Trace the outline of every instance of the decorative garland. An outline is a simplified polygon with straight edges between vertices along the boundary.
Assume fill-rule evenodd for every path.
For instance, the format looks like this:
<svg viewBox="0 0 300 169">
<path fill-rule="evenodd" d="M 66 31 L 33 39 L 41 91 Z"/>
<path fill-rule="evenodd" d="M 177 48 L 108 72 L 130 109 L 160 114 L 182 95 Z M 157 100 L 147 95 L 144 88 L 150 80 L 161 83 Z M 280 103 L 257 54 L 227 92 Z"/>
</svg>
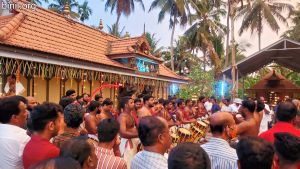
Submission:
<svg viewBox="0 0 300 169">
<path fill-rule="evenodd" d="M 168 82 L 150 79 L 141 78 L 124 75 L 108 73 L 96 71 L 75 68 L 58 65 L 54 65 L 45 63 L 40 63 L 29 61 L 20 60 L 8 58 L 0 57 L 0 66 L 1 64 L 0 70 L 1 74 L 17 74 L 18 77 L 21 73 L 24 77 L 28 77 L 37 76 L 42 77 L 42 79 L 47 79 L 56 78 L 57 80 L 61 79 L 78 79 L 90 81 L 99 81 L 100 85 L 106 82 L 110 84 L 114 82 L 115 83 L 119 83 L 123 84 L 128 83 L 132 86 L 133 85 L 137 85 L 138 89 L 142 91 L 146 85 L 151 86 L 156 86 L 167 87 L 169 83 Z"/>
</svg>

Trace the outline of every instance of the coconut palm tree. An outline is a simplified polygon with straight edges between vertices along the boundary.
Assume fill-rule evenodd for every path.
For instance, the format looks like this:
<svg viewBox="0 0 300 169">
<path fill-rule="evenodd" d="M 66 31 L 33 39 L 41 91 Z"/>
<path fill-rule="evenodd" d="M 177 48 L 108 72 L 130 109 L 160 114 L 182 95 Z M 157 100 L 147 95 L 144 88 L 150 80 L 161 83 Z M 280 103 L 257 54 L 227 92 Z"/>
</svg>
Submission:
<svg viewBox="0 0 300 169">
<path fill-rule="evenodd" d="M 292 21 L 294 25 L 295 26 L 293 26 L 283 34 L 283 37 L 287 37 L 289 38 L 300 42 L 300 8 L 299 10 L 293 11 L 291 15 Z"/>
<path fill-rule="evenodd" d="M 76 19 L 80 16 L 79 15 L 77 11 L 76 13 L 74 10 L 74 8 L 78 9 L 78 5 L 77 1 L 73 0 L 54 0 L 54 3 L 52 3 L 48 6 L 48 10 L 49 9 L 60 14 L 64 14 L 64 9 L 67 3 L 69 6 L 70 14 L 69 14 L 71 18 Z"/>
<path fill-rule="evenodd" d="M 108 30 L 108 33 L 117 37 L 120 37 L 118 38 L 124 37 L 124 32 L 123 34 L 125 27 L 123 27 L 120 31 L 119 26 L 115 25 L 117 24 L 112 24 L 111 26 L 107 26 Z"/>
<path fill-rule="evenodd" d="M 161 40 L 156 38 L 156 34 L 155 33 L 151 34 L 148 32 L 147 31 L 145 35 L 146 37 L 148 42 L 151 48 L 151 49 L 150 53 L 155 56 L 159 57 L 160 55 L 161 50 L 162 52 L 163 47 L 159 47 L 158 49 L 158 42 Z"/>
<path fill-rule="evenodd" d="M 92 10 L 88 5 L 88 1 L 85 0 L 84 3 L 78 6 L 78 12 L 80 21 L 84 22 L 84 21 L 89 19 L 90 15 L 92 15 Z"/>
<path fill-rule="evenodd" d="M 116 25 L 119 25 L 119 21 L 122 14 L 128 17 L 134 10 L 135 8 L 135 3 L 139 3 L 144 11 L 145 9 L 145 8 L 142 0 L 106 0 L 105 6 L 105 10 L 108 10 L 108 8 L 111 8 L 111 14 L 116 8 L 117 18 Z"/>
<path fill-rule="evenodd" d="M 245 16 L 243 18 L 243 19 L 241 27 L 239 31 L 240 36 L 245 31 L 249 29 L 251 30 L 251 34 L 252 34 L 257 31 L 258 35 L 259 50 L 261 50 L 261 35 L 263 31 L 264 25 L 268 25 L 271 29 L 277 33 L 278 33 L 280 27 L 277 21 L 277 20 L 287 24 L 286 18 L 281 14 L 285 11 L 291 12 L 293 10 L 293 6 L 287 3 L 275 1 L 276 0 L 255 0 L 251 5 L 251 7 L 248 3 L 245 8 L 239 10 L 237 17 Z"/>
<path fill-rule="evenodd" d="M 160 8 L 161 9 L 159 13 L 158 20 L 159 24 L 165 18 L 165 14 L 168 13 L 170 14 L 169 19 L 169 28 L 172 29 L 171 40 L 170 45 L 171 49 L 170 54 L 171 52 L 171 68 L 174 72 L 174 61 L 173 57 L 174 53 L 174 49 L 173 45 L 174 39 L 174 35 L 176 24 L 184 25 L 187 23 L 188 19 L 189 6 L 188 0 L 154 0 L 151 5 L 149 9 L 149 12 L 154 9 L 156 8 Z"/>
<path fill-rule="evenodd" d="M 221 62 L 220 58 L 216 52 L 214 48 L 213 42 L 215 37 L 224 36 L 226 31 L 226 26 L 220 22 L 220 17 L 225 15 L 226 13 L 225 9 L 219 8 L 214 6 L 213 1 L 209 0 L 204 0 L 200 1 L 194 1 L 192 6 L 196 13 L 190 16 L 191 20 L 195 23 L 185 32 L 185 36 L 189 37 L 191 44 L 190 48 L 201 50 L 203 53 L 204 63 L 206 63 L 206 59 L 207 55 L 208 55 L 215 68 L 215 77 L 220 76 L 221 72 Z M 205 64 L 204 65 L 204 71 L 205 69 Z"/>
</svg>

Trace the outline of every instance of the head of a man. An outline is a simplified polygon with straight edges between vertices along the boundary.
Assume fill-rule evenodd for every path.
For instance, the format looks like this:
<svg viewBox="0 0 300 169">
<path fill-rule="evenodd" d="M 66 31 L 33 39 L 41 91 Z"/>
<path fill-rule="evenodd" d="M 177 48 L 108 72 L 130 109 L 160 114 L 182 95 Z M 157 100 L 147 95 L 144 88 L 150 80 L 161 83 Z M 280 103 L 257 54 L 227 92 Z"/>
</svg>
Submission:
<svg viewBox="0 0 300 169">
<path fill-rule="evenodd" d="M 239 141 L 237 145 L 237 149 L 236 149 L 239 161 L 238 160 L 239 169 L 272 169 L 273 160 L 274 154 L 274 150 L 272 144 L 266 141 L 261 138 L 255 137 L 244 137 Z"/>
<path fill-rule="evenodd" d="M 56 136 L 61 128 L 64 120 L 63 117 L 63 110 L 61 106 L 57 104 L 51 103 L 43 103 L 43 104 L 36 106 L 33 110 L 31 114 L 31 121 L 32 129 L 33 131 L 48 137 L 49 139 Z"/>
<path fill-rule="evenodd" d="M 134 100 L 129 96 L 125 97 L 124 97 L 120 99 L 120 108 L 127 111 L 131 111 L 134 110 L 135 107 Z"/>
<path fill-rule="evenodd" d="M 170 137 L 168 125 L 166 120 L 160 117 L 148 116 L 141 118 L 140 123 L 138 127 L 138 134 L 142 144 L 146 150 L 151 147 L 155 147 L 161 154 L 165 153 L 169 148 L 171 144 L 171 137 Z"/>
<path fill-rule="evenodd" d="M 154 106 L 154 97 L 150 95 L 147 95 L 143 97 L 143 99 L 144 105 L 145 105 L 151 108 L 152 107 Z"/>
<path fill-rule="evenodd" d="M 210 160 L 207 154 L 204 150 L 199 144 L 188 142 L 184 143 L 182 143 L 178 145 L 174 148 L 171 151 L 168 158 L 168 169 L 211 169 Z"/>
<path fill-rule="evenodd" d="M 259 99 L 260 100 L 264 103 L 265 103 L 265 98 L 262 96 L 260 96 Z"/>
<path fill-rule="evenodd" d="M 168 100 L 165 100 L 163 104 L 163 106 L 164 106 L 166 110 L 172 110 L 173 106 L 173 105 L 172 101 Z"/>
<path fill-rule="evenodd" d="M 232 115 L 230 113 L 226 112 L 216 112 L 218 113 L 214 113 L 210 118 L 210 128 L 212 133 L 214 137 L 219 137 L 225 140 L 231 139 L 236 137 L 236 125 Z"/>
<path fill-rule="evenodd" d="M 28 116 L 28 112 L 26 108 L 26 104 L 23 102 L 16 96 L 12 96 L 10 97 L 4 98 L 0 100 L 0 122 L 4 124 L 9 124 L 14 125 L 19 127 L 24 128 L 26 127 L 26 123 Z"/>
<path fill-rule="evenodd" d="M 99 114 L 100 112 L 101 106 L 99 102 L 97 101 L 91 101 L 89 105 L 88 106 L 88 110 L 91 114 L 91 112 L 94 113 Z"/>
<path fill-rule="evenodd" d="M 134 100 L 134 106 L 136 110 L 140 110 L 138 109 L 142 108 L 142 103 L 141 99 L 137 98 Z"/>
<path fill-rule="evenodd" d="M 102 106 L 102 110 L 107 113 L 112 112 L 113 106 L 113 101 L 112 103 L 111 99 L 107 98 L 103 101 Z"/>
<path fill-rule="evenodd" d="M 90 95 L 86 93 L 84 93 L 82 94 L 83 98 L 83 102 L 88 103 L 89 99 L 90 99 Z"/>
<path fill-rule="evenodd" d="M 189 107 L 192 107 L 193 105 L 192 100 L 191 99 L 187 99 L 185 102 L 185 105 Z"/>
<path fill-rule="evenodd" d="M 38 103 L 34 97 L 30 96 L 28 96 L 27 98 L 26 96 L 27 102 L 27 110 L 29 110 L 31 112 L 32 111 L 34 107 L 38 105 Z"/>
<path fill-rule="evenodd" d="M 254 111 L 259 112 L 260 112 L 264 110 L 265 109 L 265 105 L 261 100 L 257 100 L 256 103 L 256 110 Z"/>
<path fill-rule="evenodd" d="M 198 98 L 198 102 L 205 103 L 206 99 L 205 96 L 201 96 Z"/>
<path fill-rule="evenodd" d="M 76 104 L 69 104 L 64 110 L 64 120 L 68 128 L 78 129 L 80 125 L 83 121 L 83 118 L 84 110 L 80 105 Z"/>
<path fill-rule="evenodd" d="M 113 119 L 104 119 L 99 124 L 97 128 L 99 143 L 110 143 L 111 147 L 112 147 L 116 144 L 120 143 L 119 135 L 118 134 L 120 129 L 120 125 L 119 125 L 118 121 L 117 121 Z"/>
<path fill-rule="evenodd" d="M 16 82 L 16 75 L 12 74 L 7 77 L 7 82 L 10 84 L 15 84 Z"/>
<path fill-rule="evenodd" d="M 254 101 L 248 100 L 244 100 L 242 103 L 242 104 L 239 109 L 239 111 L 242 115 L 244 118 L 251 114 L 253 114 L 256 108 L 256 103 Z"/>
<path fill-rule="evenodd" d="M 274 144 L 276 154 L 275 157 L 275 161 L 281 166 L 293 166 L 294 164 L 295 168 L 297 168 L 296 166 L 300 161 L 300 138 L 288 133 L 275 133 L 274 136 L 275 137 Z"/>
<path fill-rule="evenodd" d="M 275 114 L 276 118 L 278 121 L 292 123 L 295 119 L 298 112 L 296 106 L 291 102 L 284 102 L 280 103 Z"/>
<path fill-rule="evenodd" d="M 177 107 L 181 109 L 183 109 L 185 107 L 185 103 L 184 100 L 180 99 L 177 101 Z"/>
<path fill-rule="evenodd" d="M 69 97 L 62 97 L 59 102 L 59 105 L 62 106 L 63 109 L 67 106 L 75 101 L 73 98 Z"/>
<path fill-rule="evenodd" d="M 93 144 L 89 139 L 87 136 L 81 136 L 74 138 L 63 143 L 63 147 L 62 145 L 60 156 L 63 157 L 70 157 L 74 159 L 79 162 L 82 168 L 87 169 L 95 169 L 97 166 L 98 159 L 95 153 L 95 148 Z"/>
<path fill-rule="evenodd" d="M 229 106 L 230 102 L 230 98 L 224 98 L 226 99 L 222 99 L 222 103 L 227 106 Z"/>
<path fill-rule="evenodd" d="M 77 96 L 77 94 L 75 90 L 74 89 L 70 89 L 66 91 L 66 97 L 67 97 L 71 98 L 75 100 Z"/>
<path fill-rule="evenodd" d="M 96 96 L 95 94 L 95 99 L 93 100 L 98 101 L 102 106 L 103 101 L 103 97 L 101 95 L 97 94 Z"/>
</svg>

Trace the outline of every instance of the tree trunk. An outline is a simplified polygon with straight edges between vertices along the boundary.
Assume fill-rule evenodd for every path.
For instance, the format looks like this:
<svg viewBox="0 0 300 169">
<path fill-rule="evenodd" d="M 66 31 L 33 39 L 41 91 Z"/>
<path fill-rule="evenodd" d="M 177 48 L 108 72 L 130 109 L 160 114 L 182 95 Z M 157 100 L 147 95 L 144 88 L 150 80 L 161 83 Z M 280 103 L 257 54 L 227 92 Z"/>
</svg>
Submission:
<svg viewBox="0 0 300 169">
<path fill-rule="evenodd" d="M 228 65 L 229 59 L 229 41 L 230 25 L 230 0 L 228 0 L 228 7 L 227 22 L 227 27 L 226 42 L 225 61 L 224 67 L 225 69 Z"/>
<path fill-rule="evenodd" d="M 122 14 L 117 14 L 117 17 L 116 26 L 119 26 L 119 22 L 121 15 Z"/>
<path fill-rule="evenodd" d="M 258 23 L 259 21 L 258 26 L 258 40 L 259 42 L 258 41 L 259 47 L 259 52 L 261 49 L 261 37 L 262 25 L 262 21 L 261 14 L 259 11 L 259 19 Z"/>
<path fill-rule="evenodd" d="M 231 12 L 230 10 L 231 16 L 230 15 L 231 19 L 231 48 L 232 70 L 231 74 L 232 76 L 232 94 L 231 92 L 232 96 L 232 99 L 236 97 L 237 92 L 236 91 L 237 87 L 236 76 L 236 68 L 235 57 L 236 53 L 235 49 L 235 45 L 234 28 L 234 21 L 235 13 L 235 9 L 232 9 L 236 7 L 235 6 L 234 4 L 231 4 Z"/>
<path fill-rule="evenodd" d="M 203 70 L 206 71 L 206 61 L 207 63 L 206 58 L 206 48 L 203 48 L 202 53 L 203 51 Z"/>
<path fill-rule="evenodd" d="M 176 17 L 176 13 L 174 16 L 174 19 L 172 27 L 171 42 L 170 43 L 171 49 L 170 53 L 171 57 L 171 68 L 173 72 L 174 70 L 174 47 L 173 46 L 174 36 L 176 21 L 175 23 Z"/>
</svg>

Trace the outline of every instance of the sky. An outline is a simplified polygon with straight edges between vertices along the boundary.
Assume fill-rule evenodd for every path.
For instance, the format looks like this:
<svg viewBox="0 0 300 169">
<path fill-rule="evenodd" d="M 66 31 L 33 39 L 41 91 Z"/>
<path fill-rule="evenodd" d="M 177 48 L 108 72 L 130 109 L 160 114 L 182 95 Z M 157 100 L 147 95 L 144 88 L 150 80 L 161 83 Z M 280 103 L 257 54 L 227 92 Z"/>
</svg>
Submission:
<svg viewBox="0 0 300 169">
<path fill-rule="evenodd" d="M 128 31 L 131 37 L 138 36 L 142 35 L 144 30 L 144 23 L 147 32 L 155 33 L 156 38 L 160 40 L 157 46 L 162 46 L 166 47 L 170 45 L 171 30 L 169 28 L 169 15 L 166 15 L 164 20 L 160 23 L 158 23 L 158 17 L 159 9 L 155 9 L 150 12 L 148 12 L 150 6 L 153 0 L 144 0 L 145 12 L 137 2 L 135 6 L 135 11 L 128 17 L 122 16 L 120 20 L 120 28 L 124 27 L 124 34 Z M 116 14 L 109 11 L 105 11 L 105 0 L 88 0 L 89 5 L 92 9 L 94 13 L 90 16 L 89 20 L 85 21 L 85 24 L 90 25 L 98 26 L 101 18 L 103 21 L 104 27 L 104 31 L 107 32 L 107 25 L 110 26 L 116 22 Z M 235 35 L 237 43 L 243 42 L 247 42 L 252 45 L 248 48 L 247 47 L 245 54 L 247 56 L 257 51 L 258 49 L 258 37 L 256 32 L 254 35 L 251 35 L 250 31 L 246 32 L 240 36 L 238 35 L 237 31 L 240 27 L 241 23 L 241 20 L 237 20 L 235 24 Z M 285 30 L 292 25 L 287 26 L 284 24 L 280 23 L 281 30 L 278 33 L 272 32 L 266 25 L 263 31 L 262 38 L 262 48 L 263 48 L 279 40 L 282 34 Z M 182 35 L 189 28 L 189 24 L 185 27 L 177 26 L 175 30 L 175 39 Z M 300 0 L 284 0 L 293 4 L 300 3 Z M 221 21 L 225 24 L 226 22 L 225 18 Z M 79 0 L 79 3 L 81 3 L 85 0 Z"/>
</svg>

